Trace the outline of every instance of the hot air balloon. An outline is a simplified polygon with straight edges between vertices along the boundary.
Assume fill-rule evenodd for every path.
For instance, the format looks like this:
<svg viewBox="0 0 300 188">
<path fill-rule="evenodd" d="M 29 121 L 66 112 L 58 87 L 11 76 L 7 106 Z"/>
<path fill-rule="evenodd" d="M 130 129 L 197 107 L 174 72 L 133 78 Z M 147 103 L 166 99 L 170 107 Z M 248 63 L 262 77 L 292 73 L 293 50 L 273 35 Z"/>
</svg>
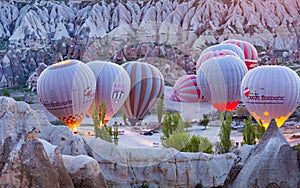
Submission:
<svg viewBox="0 0 300 188">
<path fill-rule="evenodd" d="M 130 79 L 125 69 L 118 65 L 114 63 L 101 61 L 92 61 L 87 64 L 93 72 L 95 76 L 96 80 L 96 91 L 95 98 L 94 102 L 89 109 L 88 113 L 91 118 L 93 113 L 94 103 L 98 108 L 101 103 L 105 103 L 106 107 L 106 113 L 104 119 L 104 123 L 106 124 L 121 107 L 125 101 L 129 93 L 130 89 Z"/>
<path fill-rule="evenodd" d="M 221 112 L 227 111 L 232 112 L 236 107 L 240 101 L 241 98 L 240 93 L 240 88 L 242 79 L 246 73 L 247 69 L 244 63 L 241 59 L 230 55 L 226 55 L 228 56 L 223 56 L 212 58 L 204 62 L 198 70 L 197 75 L 197 81 L 201 94 L 203 94 L 206 100 L 212 104 L 215 108 Z"/>
<path fill-rule="evenodd" d="M 271 120 L 274 119 L 279 127 L 282 125 L 293 112 L 295 109 L 299 100 L 300 86 L 300 81 L 298 75 L 292 70 L 286 67 L 282 66 L 262 66 L 251 70 L 247 73 L 243 79 L 241 87 L 241 92 L 242 100 L 245 104 L 246 107 L 253 117 L 259 122 L 261 121 L 264 127 L 267 128 Z"/>
<path fill-rule="evenodd" d="M 209 51 L 217 51 L 227 49 L 225 50 L 230 50 L 236 53 L 244 63 L 245 59 L 244 53 L 241 48 L 236 45 L 232 44 L 228 44 L 222 43 L 224 44 L 211 45 L 213 46 L 208 47 L 203 51 L 202 52 L 200 56 L 205 53 Z"/>
<path fill-rule="evenodd" d="M 183 102 L 195 102 L 204 101 L 204 97 L 205 96 L 201 95 L 199 88 L 197 84 L 197 80 L 196 79 L 197 75 L 184 75 L 177 80 L 173 88 L 173 92 L 170 97 L 170 98 L 172 101 Z"/>
<path fill-rule="evenodd" d="M 164 89 L 164 79 L 161 73 L 157 68 L 152 65 L 146 63 L 138 62 L 127 62 L 121 66 L 126 70 L 130 77 L 131 81 L 130 93 L 128 97 L 122 106 L 122 110 L 131 123 L 133 125 L 144 117 L 149 111 L 158 101 L 163 93 Z"/>
<path fill-rule="evenodd" d="M 245 59 L 245 63 L 249 71 L 250 70 L 254 68 L 257 67 L 258 59 L 258 53 L 255 47 L 250 43 L 245 41 L 232 39 L 229 39 L 225 41 L 220 44 L 232 44 L 236 45 L 241 48 L 244 53 Z"/>
<path fill-rule="evenodd" d="M 76 60 L 67 60 L 52 65 L 46 68 L 39 77 L 37 83 L 37 92 L 41 102 L 47 110 L 67 125 L 74 131 L 79 127 L 89 107 L 94 99 L 96 84 L 95 78 L 93 73 L 87 65 L 80 61 Z"/>
<path fill-rule="evenodd" d="M 198 70 L 201 65 L 202 64 L 207 60 L 213 57 L 216 57 L 226 55 L 231 55 L 239 57 L 234 51 L 226 49 L 222 49 L 224 50 L 209 51 L 205 51 L 207 52 L 202 53 L 198 59 L 196 66 L 196 70 Z"/>
</svg>

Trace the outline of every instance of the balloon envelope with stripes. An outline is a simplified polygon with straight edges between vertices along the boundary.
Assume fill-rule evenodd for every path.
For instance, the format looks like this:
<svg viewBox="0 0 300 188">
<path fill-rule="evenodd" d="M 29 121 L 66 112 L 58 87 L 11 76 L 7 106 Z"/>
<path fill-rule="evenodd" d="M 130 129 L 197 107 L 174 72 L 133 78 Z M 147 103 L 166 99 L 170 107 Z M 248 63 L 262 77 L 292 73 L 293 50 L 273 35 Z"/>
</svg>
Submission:
<svg viewBox="0 0 300 188">
<path fill-rule="evenodd" d="M 130 89 L 130 79 L 127 73 L 124 68 L 116 64 L 111 62 L 101 61 L 93 61 L 86 64 L 90 67 L 90 68 L 94 74 L 96 79 L 96 92 L 94 102 L 90 107 L 88 111 L 88 115 L 92 118 L 94 108 L 94 104 L 99 109 L 101 104 L 104 103 L 106 108 L 106 111 L 104 119 L 104 124 L 106 124 L 121 107 L 125 101 L 128 96 Z"/>
<path fill-rule="evenodd" d="M 152 65 L 146 63 L 131 61 L 133 62 L 128 62 L 122 65 L 122 66 L 127 72 L 129 76 L 131 81 L 131 85 L 129 95 L 122 107 L 122 110 L 129 119 L 132 125 L 133 125 L 140 120 L 142 120 L 149 111 L 158 101 L 162 95 L 164 90 L 164 79 L 161 73 L 157 68 Z"/>
<path fill-rule="evenodd" d="M 67 125 L 74 131 L 79 127 L 89 107 L 94 99 L 96 84 L 95 78 L 92 72 L 88 66 L 82 62 L 77 60 L 67 60 L 52 65 L 46 68 L 41 74 L 38 79 L 37 84 L 37 92 L 41 102 L 48 111 L 58 118 Z"/>
<path fill-rule="evenodd" d="M 227 55 L 231 55 L 239 57 L 234 51 L 226 49 L 220 49 L 222 50 L 211 51 L 207 51 L 201 54 L 197 61 L 196 68 L 197 71 L 201 65 L 202 64 L 207 60 L 213 57 L 215 57 Z"/>
<path fill-rule="evenodd" d="M 170 97 L 170 98 L 172 101 L 181 102 L 195 102 L 204 101 L 204 97 L 205 96 L 201 95 L 199 87 L 198 88 L 196 77 L 197 79 L 197 75 L 184 75 L 177 80 L 173 88 L 173 92 Z"/>
<path fill-rule="evenodd" d="M 244 53 L 241 48 L 234 44 L 233 44 L 221 43 L 223 44 L 218 44 L 207 47 L 204 51 L 203 50 L 200 56 L 205 53 L 209 51 L 216 51 L 223 50 L 227 49 L 225 50 L 230 50 L 236 53 L 243 62 L 245 61 L 245 58 Z"/>
<path fill-rule="evenodd" d="M 232 112 L 236 107 L 239 103 L 241 98 L 240 93 L 241 82 L 243 78 L 247 71 L 247 69 L 243 61 L 239 58 L 231 55 L 226 55 L 228 56 L 215 57 L 208 60 L 204 62 L 202 66 L 198 69 L 197 76 L 197 81 L 200 92 L 204 95 L 205 99 L 212 104 L 215 108 L 221 112 L 227 111 Z"/>
<path fill-rule="evenodd" d="M 245 63 L 249 71 L 250 70 L 254 68 L 257 67 L 258 59 L 258 53 L 255 47 L 250 43 L 246 41 L 239 40 L 233 39 L 229 39 L 225 41 L 220 44 L 232 44 L 236 45 L 241 48 L 244 53 L 245 59 Z"/>
<path fill-rule="evenodd" d="M 246 107 L 251 114 L 257 121 L 262 123 L 266 129 L 273 118 L 276 122 L 279 127 L 280 127 L 294 111 L 299 101 L 300 95 L 300 80 L 298 76 L 294 71 L 289 68 L 282 66 L 260 66 L 248 72 L 245 76 L 242 81 L 241 88 L 241 92 L 242 100 L 245 104 Z"/>
</svg>

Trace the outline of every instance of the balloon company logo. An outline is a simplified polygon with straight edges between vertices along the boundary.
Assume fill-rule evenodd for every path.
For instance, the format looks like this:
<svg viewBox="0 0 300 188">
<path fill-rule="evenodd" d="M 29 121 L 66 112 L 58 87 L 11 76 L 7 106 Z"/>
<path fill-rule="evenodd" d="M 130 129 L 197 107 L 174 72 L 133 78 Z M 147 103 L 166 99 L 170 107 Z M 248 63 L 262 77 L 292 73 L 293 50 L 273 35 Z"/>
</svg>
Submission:
<svg viewBox="0 0 300 188">
<path fill-rule="evenodd" d="M 113 89 L 112 98 L 115 104 L 116 103 L 117 103 L 123 98 L 125 89 L 125 84 L 123 83 L 116 83 L 113 85 Z"/>
<path fill-rule="evenodd" d="M 93 91 L 91 87 L 90 89 L 89 85 L 84 91 L 84 96 L 89 97 L 87 98 L 94 97 L 95 93 Z"/>
<path fill-rule="evenodd" d="M 252 90 L 250 90 L 247 86 L 244 90 L 244 94 L 247 98 L 248 100 L 255 101 L 262 101 L 266 100 L 273 101 L 283 101 L 285 98 L 285 96 L 281 96 L 277 95 L 278 96 L 268 95 L 269 96 L 265 95 L 260 95 L 258 91 L 256 89 Z"/>
</svg>

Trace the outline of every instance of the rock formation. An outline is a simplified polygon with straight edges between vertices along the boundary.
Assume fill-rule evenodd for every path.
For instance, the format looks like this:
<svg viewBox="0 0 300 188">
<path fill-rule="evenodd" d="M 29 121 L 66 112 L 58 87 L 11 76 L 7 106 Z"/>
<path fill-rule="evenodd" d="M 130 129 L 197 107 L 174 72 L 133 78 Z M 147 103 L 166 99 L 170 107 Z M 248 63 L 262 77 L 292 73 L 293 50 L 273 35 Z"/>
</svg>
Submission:
<svg viewBox="0 0 300 188">
<path fill-rule="evenodd" d="M 264 135 L 260 141 L 254 148 L 245 150 L 244 154 L 239 157 L 241 161 L 235 164 L 231 170 L 225 184 L 225 187 L 233 187 L 231 188 L 245 187 L 300 187 L 300 173 L 299 164 L 297 160 L 297 152 L 293 150 L 281 132 L 278 128 L 275 121 L 273 119 L 269 126 Z"/>
<path fill-rule="evenodd" d="M 299 2 L 295 0 L 288 1 L 274 0 L 259 1 L 261 0 L 243 1 L 196 0 L 186 1 L 173 0 L 157 1 L 153 0 L 147 1 L 125 1 L 118 0 L 113 2 L 101 1 L 39 1 L 30 3 L 19 1 L 2 1 L 0 9 L 0 50 L 0 87 L 10 87 L 18 85 L 24 86 L 27 79 L 42 62 L 48 65 L 63 59 L 77 59 L 85 61 L 98 60 L 105 60 L 124 61 L 144 55 L 147 48 L 142 48 L 138 52 L 138 47 L 150 42 L 158 46 L 150 51 L 152 56 L 169 60 L 164 54 L 169 52 L 160 48 L 162 45 L 169 46 L 171 50 L 175 48 L 174 62 L 185 66 L 184 71 L 192 70 L 200 51 L 209 45 L 219 43 L 228 38 L 242 39 L 250 42 L 260 49 L 268 49 L 271 45 L 274 50 L 299 50 L 299 35 L 300 23 Z M 181 53 L 191 58 L 181 58 Z M 131 46 L 130 50 L 125 48 Z"/>
</svg>

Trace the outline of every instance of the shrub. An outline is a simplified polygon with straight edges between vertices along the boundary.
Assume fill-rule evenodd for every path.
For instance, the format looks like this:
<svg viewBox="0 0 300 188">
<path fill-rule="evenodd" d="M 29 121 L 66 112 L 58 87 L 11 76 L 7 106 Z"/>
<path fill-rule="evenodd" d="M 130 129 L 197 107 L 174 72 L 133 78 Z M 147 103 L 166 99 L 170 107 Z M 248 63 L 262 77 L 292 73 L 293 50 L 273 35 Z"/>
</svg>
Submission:
<svg viewBox="0 0 300 188">
<path fill-rule="evenodd" d="M 209 122 L 208 114 L 203 114 L 203 119 L 200 121 L 200 125 L 204 126 L 204 128 L 205 130 Z"/>
<path fill-rule="evenodd" d="M 167 148 L 174 148 L 178 150 L 179 151 L 185 151 L 186 146 L 189 142 L 190 138 L 190 135 L 188 133 L 184 132 L 175 132 L 175 133 L 169 136 L 168 139 L 162 141 L 162 145 Z"/>
<path fill-rule="evenodd" d="M 10 97 L 11 95 L 10 91 L 7 89 L 3 89 L 1 93 L 2 96 Z"/>
<path fill-rule="evenodd" d="M 193 135 L 190 140 L 185 149 L 186 152 L 201 152 L 208 153 L 212 154 L 213 152 L 213 146 L 212 144 L 206 137 L 198 136 Z"/>
<path fill-rule="evenodd" d="M 236 109 L 236 113 L 237 117 L 241 117 L 239 118 L 243 117 L 246 117 L 250 115 L 250 114 L 246 107 L 245 106 L 241 106 Z"/>
<path fill-rule="evenodd" d="M 176 131 L 177 132 L 183 132 L 184 130 L 184 123 L 179 113 L 178 112 L 174 112 L 172 115 L 170 112 L 166 112 L 168 113 L 165 113 L 162 124 L 162 129 L 163 137 L 167 138 L 171 135 Z"/>
</svg>

